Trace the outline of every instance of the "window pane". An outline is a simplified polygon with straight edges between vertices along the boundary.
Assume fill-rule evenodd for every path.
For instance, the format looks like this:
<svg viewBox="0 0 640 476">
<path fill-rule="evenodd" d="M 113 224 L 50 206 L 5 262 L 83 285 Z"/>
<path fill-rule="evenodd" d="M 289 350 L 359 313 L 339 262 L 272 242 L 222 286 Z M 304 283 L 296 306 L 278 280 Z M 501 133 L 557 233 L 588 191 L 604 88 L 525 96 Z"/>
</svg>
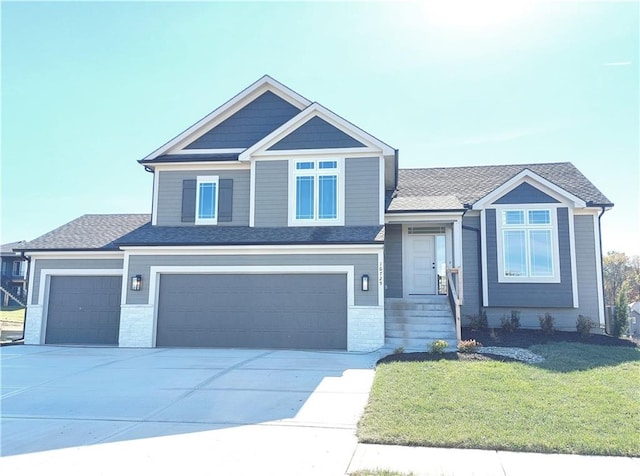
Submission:
<svg viewBox="0 0 640 476">
<path fill-rule="evenodd" d="M 313 177 L 307 176 L 296 177 L 296 219 L 314 219 L 314 181 Z"/>
<path fill-rule="evenodd" d="M 299 170 L 307 170 L 314 169 L 314 162 L 299 162 L 297 163 L 296 164 L 296 169 Z"/>
<path fill-rule="evenodd" d="M 534 225 L 547 225 L 551 223 L 549 210 L 529 210 L 528 213 L 529 224 Z"/>
<path fill-rule="evenodd" d="M 199 186 L 198 218 L 203 219 L 211 219 L 215 218 L 216 202 L 215 204 L 216 196 L 216 183 L 200 183 Z"/>
<path fill-rule="evenodd" d="M 337 218 L 337 176 L 320 176 L 319 178 L 319 219 L 333 219 Z"/>
<path fill-rule="evenodd" d="M 337 167 L 337 161 L 321 161 L 319 164 L 319 168 L 322 169 L 336 169 Z"/>
<path fill-rule="evenodd" d="M 553 276 L 552 243 L 550 230 L 531 230 L 529 235 L 530 243 L 530 252 L 531 276 L 538 277 L 548 277 Z"/>
<path fill-rule="evenodd" d="M 515 231 L 504 231 L 504 276 L 526 276 L 526 246 L 525 233 L 522 229 Z"/>
<path fill-rule="evenodd" d="M 509 211 L 505 211 L 503 215 L 503 224 L 508 225 L 520 225 L 524 224 L 524 211 L 520 210 L 511 210 Z"/>
</svg>

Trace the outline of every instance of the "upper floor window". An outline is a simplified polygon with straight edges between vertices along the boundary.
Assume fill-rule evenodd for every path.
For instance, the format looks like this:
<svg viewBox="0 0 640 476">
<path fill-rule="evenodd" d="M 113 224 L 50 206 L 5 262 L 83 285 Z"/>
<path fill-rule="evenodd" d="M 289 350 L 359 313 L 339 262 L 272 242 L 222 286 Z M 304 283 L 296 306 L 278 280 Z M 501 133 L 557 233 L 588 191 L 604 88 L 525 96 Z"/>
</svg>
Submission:
<svg viewBox="0 0 640 476">
<path fill-rule="evenodd" d="M 504 282 L 516 281 L 525 282 L 555 282 L 559 281 L 557 234 L 555 222 L 555 209 L 502 209 L 498 219 L 498 243 L 501 259 L 499 257 L 499 281 Z"/>
<path fill-rule="evenodd" d="M 210 225 L 217 224 L 218 218 L 218 183 L 219 181 L 217 176 L 198 176 L 196 184 L 196 209 L 195 224 L 208 224 Z"/>
<path fill-rule="evenodd" d="M 339 225 L 343 223 L 342 210 L 342 161 L 337 159 L 323 160 L 307 160 L 297 160 L 292 163 L 291 171 L 289 200 L 290 204 L 289 219 L 290 225 Z"/>
<path fill-rule="evenodd" d="M 13 276 L 21 276 L 22 274 L 22 262 L 20 261 L 14 261 L 13 264 Z"/>
</svg>

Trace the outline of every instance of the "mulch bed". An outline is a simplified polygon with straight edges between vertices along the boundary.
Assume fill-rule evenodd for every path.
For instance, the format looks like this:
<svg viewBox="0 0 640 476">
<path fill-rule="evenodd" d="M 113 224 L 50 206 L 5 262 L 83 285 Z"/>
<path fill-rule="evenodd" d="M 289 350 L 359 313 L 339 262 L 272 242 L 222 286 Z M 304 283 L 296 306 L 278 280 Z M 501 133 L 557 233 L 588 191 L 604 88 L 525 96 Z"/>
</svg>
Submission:
<svg viewBox="0 0 640 476">
<path fill-rule="evenodd" d="M 591 334 L 587 339 L 582 338 L 578 333 L 557 331 L 551 336 L 544 335 L 538 330 L 519 329 L 512 333 L 505 332 L 501 329 L 490 329 L 472 330 L 468 328 L 462 328 L 462 340 L 468 340 L 473 339 L 479 342 L 484 346 L 511 347 L 529 348 L 534 345 L 558 342 L 578 342 L 598 345 L 636 347 L 638 343 L 628 339 L 621 339 L 606 335 Z M 450 352 L 439 354 L 424 352 L 391 354 L 379 360 L 378 363 L 399 362 L 450 360 L 473 361 L 492 361 L 512 362 L 518 360 L 509 357 L 491 354 L 486 354 Z"/>
</svg>

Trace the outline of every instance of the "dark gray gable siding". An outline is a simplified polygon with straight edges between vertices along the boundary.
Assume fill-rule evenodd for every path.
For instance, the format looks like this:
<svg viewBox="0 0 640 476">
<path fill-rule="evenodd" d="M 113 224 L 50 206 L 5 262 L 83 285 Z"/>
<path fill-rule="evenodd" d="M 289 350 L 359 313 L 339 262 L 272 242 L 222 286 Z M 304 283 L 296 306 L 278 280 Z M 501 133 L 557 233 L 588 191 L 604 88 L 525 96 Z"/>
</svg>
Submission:
<svg viewBox="0 0 640 476">
<path fill-rule="evenodd" d="M 208 149 L 245 148 L 249 147 L 282 125 L 300 112 L 300 110 L 272 92 L 267 91 L 230 117 L 188 145 L 184 149 Z"/>
<path fill-rule="evenodd" d="M 399 224 L 385 225 L 384 261 L 385 273 L 385 297 L 394 298 L 403 298 L 403 288 L 402 275 L 403 271 L 402 264 L 403 259 L 402 254 L 402 225 Z"/>
<path fill-rule="evenodd" d="M 196 176 L 219 176 L 218 226 L 249 226 L 249 200 L 250 170 L 208 170 L 189 171 L 165 171 L 159 172 L 158 185 L 157 220 L 157 226 L 191 226 L 195 223 Z"/>
<path fill-rule="evenodd" d="M 345 226 L 362 226 L 379 224 L 380 220 L 379 213 L 380 205 L 379 168 L 380 162 L 378 158 L 351 158 L 345 160 Z"/>
<path fill-rule="evenodd" d="M 255 227 L 288 227 L 288 162 L 284 160 L 282 161 L 256 161 L 255 166 Z"/>
<path fill-rule="evenodd" d="M 496 204 L 519 204 L 542 203 L 559 203 L 559 201 L 548 195 L 537 188 L 525 182 L 524 182 L 494 202 Z"/>
<path fill-rule="evenodd" d="M 271 147 L 268 150 L 286 150 L 309 149 L 342 148 L 365 147 L 365 145 L 355 139 L 327 122 L 321 118 L 316 116 L 305 123 Z"/>
<path fill-rule="evenodd" d="M 498 283 L 496 209 L 486 209 L 486 231 L 487 265 L 489 300 L 489 305 L 493 307 L 508 307 L 516 309 L 520 307 L 573 307 L 571 266 L 570 257 L 570 243 L 568 217 L 568 209 L 563 207 L 557 210 L 558 237 L 559 247 L 560 283 Z"/>
</svg>

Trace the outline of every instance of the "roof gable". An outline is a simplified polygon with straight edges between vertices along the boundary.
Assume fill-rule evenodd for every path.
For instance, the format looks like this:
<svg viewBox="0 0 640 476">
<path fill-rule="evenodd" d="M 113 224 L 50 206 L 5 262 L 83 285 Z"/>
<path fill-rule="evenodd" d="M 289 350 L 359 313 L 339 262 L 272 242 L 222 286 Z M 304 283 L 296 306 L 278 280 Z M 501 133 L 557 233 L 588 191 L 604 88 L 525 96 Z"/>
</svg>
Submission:
<svg viewBox="0 0 640 476">
<path fill-rule="evenodd" d="M 269 76 L 265 75 L 257 81 L 184 131 L 144 158 L 139 162 L 144 163 L 152 162 L 156 157 L 169 154 L 179 155 L 181 151 L 191 155 L 196 149 L 209 154 L 213 149 L 197 149 L 188 147 L 208 132 L 214 130 L 220 125 L 267 92 L 269 92 L 299 111 L 311 104 L 309 100 L 301 96 Z M 251 108 L 233 121 L 238 121 L 250 127 L 247 116 L 252 116 L 247 113 L 252 111 L 265 103 L 277 104 L 279 102 L 270 95 L 267 95 Z M 240 148 L 223 147 L 223 151 L 238 153 Z M 278 108 L 281 112 L 277 115 L 281 116 L 283 108 L 281 102 Z M 214 151 L 221 151 L 215 147 Z"/>
<path fill-rule="evenodd" d="M 267 90 L 245 106 L 183 148 L 185 152 L 194 149 L 245 149 L 273 131 L 299 113 L 299 109 L 271 91 Z"/>
<path fill-rule="evenodd" d="M 315 116 L 270 147 L 268 150 L 285 150 L 308 149 L 343 148 L 366 147 L 366 145 L 334 126 L 318 116 Z"/>
<path fill-rule="evenodd" d="M 495 204 L 517 204 L 540 203 L 558 203 L 558 200 L 543 192 L 543 191 L 527 182 L 523 182 L 493 202 Z"/>
<path fill-rule="evenodd" d="M 313 150 L 330 148 L 335 149 L 358 149 L 364 152 L 382 154 L 386 156 L 392 156 L 396 152 L 393 148 L 354 125 L 317 103 L 313 103 L 289 121 L 241 153 L 239 157 L 240 160 L 250 160 L 251 156 L 264 155 L 279 155 L 285 150 Z M 329 143 L 330 138 L 336 138 L 341 142 L 338 146 Z M 319 132 L 325 134 L 325 137 L 309 137 Z M 322 147 L 314 147 L 314 140 L 316 145 L 322 145 Z"/>
</svg>

